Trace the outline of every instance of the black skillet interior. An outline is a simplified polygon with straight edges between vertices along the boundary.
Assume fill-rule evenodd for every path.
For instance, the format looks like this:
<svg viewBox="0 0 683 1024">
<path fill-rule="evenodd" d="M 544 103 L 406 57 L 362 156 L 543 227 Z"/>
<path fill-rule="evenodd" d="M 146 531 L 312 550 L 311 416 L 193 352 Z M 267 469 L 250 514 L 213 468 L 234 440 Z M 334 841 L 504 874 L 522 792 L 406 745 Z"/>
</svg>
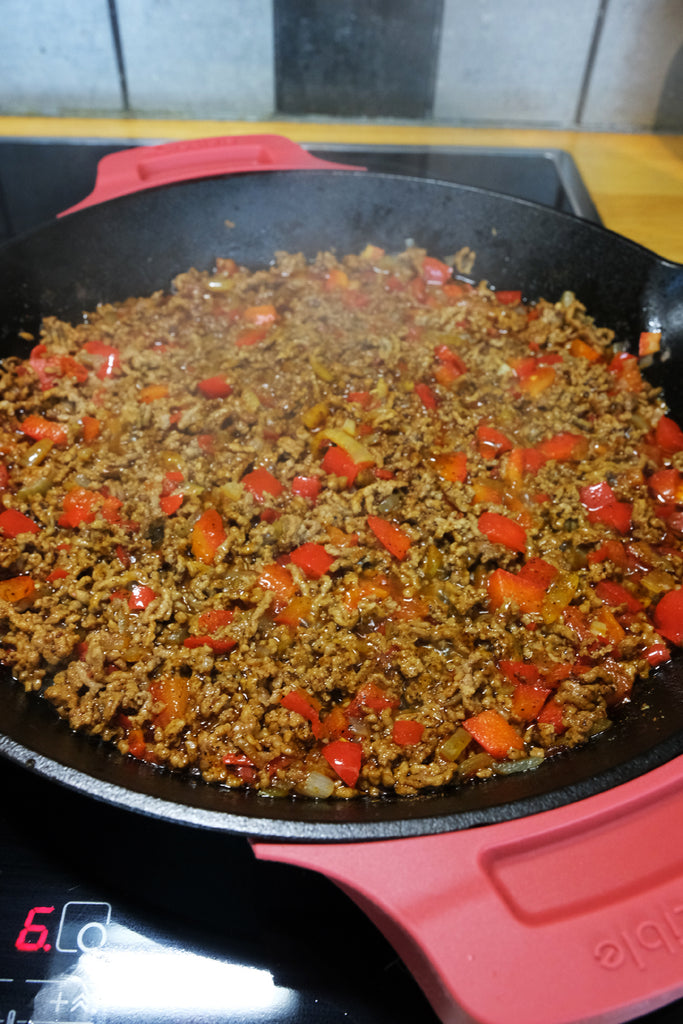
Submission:
<svg viewBox="0 0 683 1024">
<path fill-rule="evenodd" d="M 279 248 L 312 255 L 323 249 L 354 253 L 370 241 L 394 252 L 412 243 L 444 258 L 466 245 L 477 253 L 473 276 L 501 288 L 521 288 L 525 297 L 557 300 L 567 288 L 575 292 L 600 324 L 615 329 L 618 340 L 633 348 L 641 331 L 663 329 L 664 355 L 648 371 L 651 380 L 663 386 L 673 415 L 683 422 L 683 268 L 595 225 L 528 202 L 459 185 L 380 174 L 337 172 L 287 172 L 209 179 L 161 188 L 120 199 L 52 223 L 0 249 L 0 342 L 2 353 L 26 354 L 30 346 L 16 338 L 20 329 L 36 333 L 41 317 L 48 313 L 75 320 L 98 303 L 168 287 L 174 275 L 190 266 L 209 269 L 217 256 L 230 256 L 251 267 L 266 266 Z M 618 726 L 583 749 L 552 759 L 538 771 L 410 800 L 392 799 L 337 803 L 277 800 L 223 790 L 157 770 L 69 731 L 44 701 L 28 696 L 7 676 L 1 679 L 0 752 L 33 770 L 104 801 L 186 823 L 267 838 L 344 841 L 449 831 L 535 813 L 616 786 L 683 753 L 683 662 L 678 658 L 655 673 L 622 710 Z"/>
</svg>

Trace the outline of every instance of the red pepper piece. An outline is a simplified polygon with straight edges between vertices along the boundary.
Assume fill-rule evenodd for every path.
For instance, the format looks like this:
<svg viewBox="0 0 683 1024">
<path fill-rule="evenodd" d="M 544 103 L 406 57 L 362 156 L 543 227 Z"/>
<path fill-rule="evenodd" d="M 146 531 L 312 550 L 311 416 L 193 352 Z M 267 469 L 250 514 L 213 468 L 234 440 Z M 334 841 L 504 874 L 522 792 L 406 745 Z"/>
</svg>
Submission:
<svg viewBox="0 0 683 1024">
<path fill-rule="evenodd" d="M 640 333 L 639 337 L 638 350 L 639 357 L 643 357 L 657 353 L 660 349 L 661 345 L 661 331 L 645 331 Z"/>
<path fill-rule="evenodd" d="M 664 638 L 678 645 L 683 645 L 683 587 L 667 592 L 659 601 L 654 611 L 653 622 L 656 629 Z"/>
<path fill-rule="evenodd" d="M 400 719 L 393 724 L 392 737 L 395 743 L 399 745 L 406 746 L 416 745 L 422 738 L 425 727 L 423 723 L 412 720 Z"/>
<path fill-rule="evenodd" d="M 662 416 L 658 422 L 655 432 L 655 441 L 666 455 L 671 455 L 683 450 L 683 431 L 676 422 L 667 416 Z"/>
<path fill-rule="evenodd" d="M 657 500 L 664 504 L 683 504 L 683 480 L 678 470 L 672 467 L 659 469 L 652 473 L 647 482 L 649 488 Z"/>
<path fill-rule="evenodd" d="M 595 587 L 595 593 L 604 603 L 614 607 L 625 605 L 628 611 L 635 612 L 639 612 L 643 610 L 644 606 L 632 593 L 616 581 L 608 580 L 602 580 Z"/>
<path fill-rule="evenodd" d="M 131 611 L 145 610 L 149 605 L 157 596 L 154 590 L 145 584 L 134 583 L 131 588 L 130 595 L 128 599 L 128 606 Z"/>
<path fill-rule="evenodd" d="M 120 354 L 117 349 L 98 340 L 87 341 L 83 346 L 83 349 L 90 354 L 101 358 L 102 361 L 96 374 L 99 379 L 104 380 L 113 377 L 120 369 Z"/>
<path fill-rule="evenodd" d="M 14 538 L 25 533 L 37 534 L 41 528 L 34 520 L 17 510 L 9 508 L 4 510 L 0 513 L 0 530 L 6 536 Z"/>
<path fill-rule="evenodd" d="M 278 599 L 286 603 L 292 599 L 296 591 L 296 587 L 290 572 L 287 568 L 276 563 L 265 566 L 262 570 L 258 581 L 258 585 L 263 588 L 274 591 Z"/>
<path fill-rule="evenodd" d="M 537 686 L 529 683 L 519 682 L 514 689 L 511 711 L 514 717 L 526 722 L 530 722 L 537 718 L 552 690 L 541 686 Z"/>
<path fill-rule="evenodd" d="M 361 470 L 370 466 L 371 462 L 356 463 L 343 448 L 333 445 L 327 449 L 321 463 L 321 467 L 325 473 L 342 478 L 346 478 L 348 487 L 352 486 L 358 474 Z"/>
<path fill-rule="evenodd" d="M 512 550 L 525 553 L 527 544 L 526 530 L 517 523 L 505 516 L 494 512 L 485 512 L 478 518 L 478 529 L 493 543 L 501 544 Z"/>
<path fill-rule="evenodd" d="M 455 482 L 464 483 L 467 477 L 467 456 L 465 452 L 459 451 L 454 452 L 442 453 L 434 457 L 433 462 L 435 470 L 438 476 L 449 482 Z"/>
<path fill-rule="evenodd" d="M 312 604 L 312 600 L 309 596 L 297 595 L 292 598 L 283 608 L 274 615 L 274 621 L 278 624 L 287 626 L 295 630 L 302 625 L 310 624 Z"/>
<path fill-rule="evenodd" d="M 248 330 L 239 335 L 235 343 L 237 347 L 249 347 L 257 344 L 266 338 L 270 330 L 266 325 Z"/>
<path fill-rule="evenodd" d="M 520 303 L 522 298 L 521 290 L 499 290 L 494 293 L 498 301 L 499 302 L 506 305 L 515 305 Z"/>
<path fill-rule="evenodd" d="M 264 501 L 266 493 L 276 497 L 282 493 L 283 487 L 279 480 L 269 471 L 263 467 L 258 467 L 242 477 L 242 483 L 247 490 L 253 495 L 258 502 Z"/>
<path fill-rule="evenodd" d="M 583 458 L 587 451 L 588 443 L 584 436 L 567 432 L 556 435 L 541 442 L 536 446 L 536 450 L 548 460 L 553 459 L 557 461 L 571 461 Z"/>
<path fill-rule="evenodd" d="M 467 372 L 467 368 L 460 355 L 446 344 L 440 344 L 434 347 L 434 355 L 440 363 L 448 365 L 457 371 L 457 376 L 463 375 Z"/>
<path fill-rule="evenodd" d="M 66 429 L 63 425 L 47 419 L 37 414 L 30 414 L 19 426 L 20 431 L 34 440 L 39 441 L 47 439 L 53 442 L 56 446 L 66 445 L 70 439 Z"/>
<path fill-rule="evenodd" d="M 249 322 L 257 326 L 270 325 L 276 322 L 278 318 L 277 310 L 273 304 L 264 304 L 262 305 L 256 305 L 248 307 L 243 311 L 243 318 Z"/>
<path fill-rule="evenodd" d="M 638 393 L 642 390 L 643 382 L 639 366 L 637 357 L 628 353 L 622 352 L 615 355 L 610 362 L 607 369 L 613 374 L 619 384 L 625 389 L 634 393 Z"/>
<path fill-rule="evenodd" d="M 178 484 L 184 481 L 184 475 L 180 470 L 166 472 L 162 483 L 161 496 L 164 497 L 171 494 L 175 489 Z"/>
<path fill-rule="evenodd" d="M 194 525 L 191 536 L 191 548 L 193 556 L 198 560 L 208 564 L 212 563 L 218 549 L 225 540 L 226 534 L 221 517 L 216 509 L 210 508 L 203 513 Z"/>
<path fill-rule="evenodd" d="M 512 442 L 500 431 L 486 423 L 481 423 L 476 430 L 476 436 L 478 451 L 483 458 L 489 459 L 494 458 L 513 448 Z"/>
<path fill-rule="evenodd" d="M 92 443 L 100 434 L 101 426 L 100 422 L 97 418 L 85 415 L 84 414 L 81 421 L 83 440 L 88 444 Z"/>
<path fill-rule="evenodd" d="M 359 776 L 362 763 L 362 749 L 360 743 L 339 739 L 331 742 L 323 747 L 322 754 L 330 765 L 345 784 L 350 787 L 355 787 Z"/>
<path fill-rule="evenodd" d="M 163 513 L 168 516 L 172 515 L 179 510 L 184 500 L 184 495 L 179 493 L 163 496 L 161 496 L 159 500 L 160 507 Z"/>
<path fill-rule="evenodd" d="M 566 729 L 563 720 L 562 706 L 555 700 L 551 698 L 545 705 L 537 718 L 537 722 L 552 725 L 556 735 L 562 734 Z"/>
<path fill-rule="evenodd" d="M 313 477 L 297 476 L 293 479 L 291 488 L 293 493 L 311 500 L 315 501 L 319 494 L 321 487 L 321 481 L 319 477 Z"/>
<path fill-rule="evenodd" d="M 217 375 L 198 382 L 197 387 L 201 394 L 208 398 L 213 399 L 228 397 L 232 392 L 232 387 L 223 375 Z"/>
<path fill-rule="evenodd" d="M 525 580 L 539 584 L 544 590 L 548 589 L 558 575 L 558 569 L 550 563 L 538 557 L 532 557 L 526 561 L 520 570 L 518 576 Z"/>
<path fill-rule="evenodd" d="M 463 722 L 463 726 L 484 749 L 495 758 L 506 758 L 511 750 L 522 750 L 524 746 L 523 739 L 516 730 L 503 715 L 494 710 L 486 709 L 467 719 Z"/>
<path fill-rule="evenodd" d="M 231 623 L 234 617 L 234 612 L 230 609 L 211 609 L 199 615 L 198 620 L 198 627 L 203 633 L 210 634 Z"/>
<path fill-rule="evenodd" d="M 334 556 L 330 555 L 321 544 L 313 543 L 307 543 L 290 552 L 290 559 L 293 563 L 301 568 L 306 575 L 312 578 L 320 578 L 328 572 L 335 560 Z"/>
<path fill-rule="evenodd" d="M 189 699 L 188 681 L 185 677 L 178 675 L 172 675 L 153 680 L 149 686 L 149 690 L 155 700 L 164 704 L 164 709 L 154 716 L 154 724 L 165 729 L 174 719 L 183 719 L 186 713 Z"/>
<path fill-rule="evenodd" d="M 642 652 L 650 666 L 654 667 L 667 662 L 671 659 L 671 653 L 667 645 L 663 643 L 650 645 Z"/>
<path fill-rule="evenodd" d="M 376 516 L 367 516 L 367 523 L 371 530 L 383 546 L 395 557 L 400 560 L 404 559 L 411 545 L 410 537 L 396 525 Z"/>
<path fill-rule="evenodd" d="M 20 576 L 0 581 L 0 599 L 10 603 L 14 603 L 31 598 L 34 594 L 36 589 L 33 579 L 28 576 Z"/>
<path fill-rule="evenodd" d="M 428 284 L 443 285 L 447 283 L 452 276 L 453 272 L 452 267 L 433 257 L 429 256 L 425 256 L 422 263 L 421 271 L 423 280 Z"/>
<path fill-rule="evenodd" d="M 368 682 L 361 687 L 352 700 L 348 707 L 347 712 L 350 717 L 358 717 L 364 714 L 369 710 L 379 714 L 386 709 L 395 709 L 400 705 L 400 700 L 372 682 Z"/>
<path fill-rule="evenodd" d="M 236 646 L 236 641 L 230 638 L 220 639 L 215 638 L 209 635 L 204 635 L 200 636 L 192 636 L 187 638 L 183 641 L 183 645 L 187 648 L 191 649 L 206 646 L 213 650 L 217 654 L 222 654 L 227 653 Z"/>
<path fill-rule="evenodd" d="M 422 382 L 415 383 L 414 389 L 421 401 L 425 409 L 431 411 L 437 408 L 438 402 L 436 397 L 428 385 Z"/>
<path fill-rule="evenodd" d="M 541 581 L 533 578 L 525 578 L 520 573 L 516 575 L 501 568 L 492 571 L 487 580 L 487 589 L 490 607 L 493 611 L 512 605 L 516 605 L 522 613 L 540 612 L 542 608 L 546 590 Z"/>
<path fill-rule="evenodd" d="M 500 670 L 509 681 L 514 684 L 524 683 L 533 686 L 539 685 L 540 675 L 538 668 L 534 665 L 527 662 L 512 660 L 501 660 L 499 663 Z"/>
<path fill-rule="evenodd" d="M 312 731 L 315 737 L 319 738 L 322 732 L 319 711 L 319 704 L 303 690 L 297 688 L 289 691 L 280 699 L 280 704 L 287 709 L 298 714 L 311 724 Z"/>
<path fill-rule="evenodd" d="M 58 567 L 48 574 L 46 578 L 46 582 L 51 583 L 55 582 L 61 579 L 67 578 L 68 574 L 66 570 L 60 567 Z"/>
<path fill-rule="evenodd" d="M 588 520 L 593 523 L 600 522 L 624 534 L 631 528 L 632 506 L 629 502 L 620 502 L 609 484 L 605 481 L 581 488 L 579 494 L 581 502 L 588 511 Z"/>
<path fill-rule="evenodd" d="M 77 487 L 67 492 L 62 502 L 63 512 L 58 521 L 58 525 L 74 528 L 82 523 L 91 524 L 95 518 L 98 508 L 102 502 L 102 496 L 99 492 L 95 492 L 81 487 Z"/>
<path fill-rule="evenodd" d="M 362 391 L 360 392 L 351 392 L 346 396 L 346 400 L 350 402 L 359 404 L 366 409 L 370 407 L 373 401 L 372 396 L 369 391 Z"/>
</svg>

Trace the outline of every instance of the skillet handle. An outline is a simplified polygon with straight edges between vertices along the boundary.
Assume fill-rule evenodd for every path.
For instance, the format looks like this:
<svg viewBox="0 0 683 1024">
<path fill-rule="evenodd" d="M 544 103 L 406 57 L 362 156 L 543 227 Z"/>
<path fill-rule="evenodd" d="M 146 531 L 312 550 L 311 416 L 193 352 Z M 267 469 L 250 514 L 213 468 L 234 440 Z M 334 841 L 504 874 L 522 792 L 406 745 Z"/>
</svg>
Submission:
<svg viewBox="0 0 683 1024">
<path fill-rule="evenodd" d="M 318 870 L 336 882 L 370 917 L 396 949 L 421 986 L 443 1024 L 609 1024 L 632 1019 L 683 996 L 683 757 L 613 790 L 540 815 L 462 832 L 361 843 L 309 844 L 253 842 L 255 856 Z"/>
<path fill-rule="evenodd" d="M 229 174 L 284 170 L 323 169 L 363 170 L 362 167 L 331 162 L 315 157 L 293 141 L 281 136 L 261 134 L 255 135 L 214 137 L 133 148 L 107 155 L 99 161 L 94 190 L 80 202 L 59 214 L 63 216 L 84 208 L 125 195 L 167 184 L 193 179 Z"/>
</svg>

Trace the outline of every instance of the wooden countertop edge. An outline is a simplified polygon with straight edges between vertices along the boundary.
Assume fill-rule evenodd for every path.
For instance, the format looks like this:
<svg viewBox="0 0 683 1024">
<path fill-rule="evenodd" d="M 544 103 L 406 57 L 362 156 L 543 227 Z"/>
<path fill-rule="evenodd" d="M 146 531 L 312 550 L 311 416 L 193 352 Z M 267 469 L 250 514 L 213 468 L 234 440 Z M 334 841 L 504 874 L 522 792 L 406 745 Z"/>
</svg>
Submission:
<svg viewBox="0 0 683 1024">
<path fill-rule="evenodd" d="M 0 117 L 0 138 L 116 139 L 131 143 L 196 138 L 220 135 L 274 133 L 305 143 L 404 146 L 460 146 L 559 149 L 571 154 L 606 226 L 650 248 L 667 259 L 683 263 L 683 135 L 574 132 L 565 130 L 459 127 L 431 124 L 295 121 L 254 122 L 203 120 L 190 121 L 146 119 L 27 117 Z"/>
</svg>

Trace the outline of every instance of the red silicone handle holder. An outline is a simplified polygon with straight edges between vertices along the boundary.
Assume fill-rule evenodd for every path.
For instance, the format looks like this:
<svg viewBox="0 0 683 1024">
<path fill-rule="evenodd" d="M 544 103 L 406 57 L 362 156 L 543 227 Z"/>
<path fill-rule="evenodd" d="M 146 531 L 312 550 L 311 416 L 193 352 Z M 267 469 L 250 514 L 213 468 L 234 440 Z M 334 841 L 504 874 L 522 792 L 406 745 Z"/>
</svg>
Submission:
<svg viewBox="0 0 683 1024">
<path fill-rule="evenodd" d="M 325 873 L 356 901 L 392 943 L 422 987 L 440 1019 L 447 1024 L 617 1024 L 653 1010 L 683 995 L 683 756 L 616 789 L 552 811 L 506 823 L 441 835 L 352 844 L 290 844 L 253 842 L 257 858 L 287 862 Z"/>
<path fill-rule="evenodd" d="M 133 148 L 105 156 L 99 163 L 94 190 L 79 203 L 62 212 L 62 216 L 111 199 L 163 185 L 198 178 L 249 172 L 314 169 L 364 170 L 360 167 L 322 160 L 314 156 L 292 141 L 282 136 L 261 134 L 255 135 L 215 137 Z"/>
</svg>

